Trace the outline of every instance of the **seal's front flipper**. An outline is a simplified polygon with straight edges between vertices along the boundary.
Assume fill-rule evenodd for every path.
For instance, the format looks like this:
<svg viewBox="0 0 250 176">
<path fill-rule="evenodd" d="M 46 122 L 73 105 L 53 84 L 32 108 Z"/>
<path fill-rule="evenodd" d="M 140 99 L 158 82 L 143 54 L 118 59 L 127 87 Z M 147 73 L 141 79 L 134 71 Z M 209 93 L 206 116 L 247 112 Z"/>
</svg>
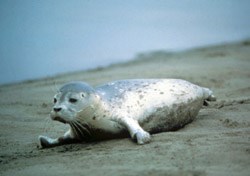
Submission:
<svg viewBox="0 0 250 176">
<path fill-rule="evenodd" d="M 55 146 L 57 146 L 59 143 L 57 139 L 53 139 L 46 136 L 40 136 L 38 137 L 40 144 L 40 146 L 43 148 L 47 148 Z"/>
<path fill-rule="evenodd" d="M 150 142 L 151 140 L 150 134 L 148 132 L 144 131 L 139 131 L 133 136 L 133 140 L 134 139 L 138 142 L 136 143 L 142 145 Z"/>
<path fill-rule="evenodd" d="M 48 148 L 58 146 L 60 145 L 74 143 L 78 141 L 78 140 L 73 137 L 71 132 L 70 130 L 68 131 L 61 137 L 54 139 L 50 138 L 46 136 L 40 136 L 38 137 L 40 144 L 41 147 L 44 148 Z"/>
<path fill-rule="evenodd" d="M 121 124 L 126 127 L 129 132 L 132 139 L 136 140 L 137 144 L 141 144 L 140 145 L 148 143 L 151 141 L 151 138 L 149 133 L 143 130 L 136 120 L 135 120 L 131 118 L 121 118 L 120 121 Z"/>
</svg>

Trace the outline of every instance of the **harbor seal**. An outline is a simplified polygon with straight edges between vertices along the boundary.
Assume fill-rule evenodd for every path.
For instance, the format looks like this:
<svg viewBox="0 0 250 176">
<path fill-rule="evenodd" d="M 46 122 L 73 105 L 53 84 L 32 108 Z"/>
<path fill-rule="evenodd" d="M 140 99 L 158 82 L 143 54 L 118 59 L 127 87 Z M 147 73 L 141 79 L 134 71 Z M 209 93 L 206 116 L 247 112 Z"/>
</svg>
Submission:
<svg viewBox="0 0 250 176">
<path fill-rule="evenodd" d="M 40 145 L 44 148 L 51 147 L 74 142 L 100 140 L 129 136 L 139 144 L 145 144 L 151 141 L 150 134 L 179 129 L 188 123 L 194 120 L 205 101 L 213 101 L 215 98 L 211 90 L 191 83 L 187 81 L 178 79 L 133 79 L 129 80 L 121 80 L 108 83 L 94 88 L 83 82 L 72 82 L 64 85 L 54 97 L 54 105 L 50 115 L 52 120 L 56 120 L 69 125 L 70 129 L 61 137 L 54 139 L 44 136 L 39 136 Z"/>
</svg>

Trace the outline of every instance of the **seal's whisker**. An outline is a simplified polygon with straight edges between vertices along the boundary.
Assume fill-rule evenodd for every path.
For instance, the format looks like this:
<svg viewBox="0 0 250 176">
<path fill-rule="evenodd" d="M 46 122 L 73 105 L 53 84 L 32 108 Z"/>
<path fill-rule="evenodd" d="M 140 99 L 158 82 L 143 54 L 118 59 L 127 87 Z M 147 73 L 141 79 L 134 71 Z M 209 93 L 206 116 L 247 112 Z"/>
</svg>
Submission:
<svg viewBox="0 0 250 176">
<path fill-rule="evenodd" d="M 90 131 L 86 128 L 84 126 L 82 123 L 76 120 L 77 121 L 74 121 L 78 126 L 81 130 L 82 131 L 83 131 L 87 132 L 89 136 L 91 135 Z"/>
<path fill-rule="evenodd" d="M 84 133 L 84 129 L 82 129 L 75 121 L 73 122 L 72 123 L 75 128 L 77 132 L 79 137 L 81 138 L 85 138 L 86 137 Z"/>
<path fill-rule="evenodd" d="M 72 124 L 76 132 L 78 137 L 81 138 L 82 136 L 80 130 L 74 122 Z"/>
<path fill-rule="evenodd" d="M 75 128 L 72 124 L 73 123 L 69 122 L 70 128 L 71 126 L 72 132 L 75 133 L 73 134 L 77 136 L 77 132 Z"/>
<path fill-rule="evenodd" d="M 84 136 L 87 137 L 85 136 L 90 136 L 90 133 L 88 129 L 83 126 L 84 125 L 77 121 L 74 121 L 75 125 L 77 126 L 81 133 L 82 135 L 83 133 L 83 137 Z"/>
<path fill-rule="evenodd" d="M 73 122 L 71 122 L 70 125 L 74 133 L 77 137 L 77 138 L 81 139 L 81 136 L 79 135 L 79 131 Z"/>
<path fill-rule="evenodd" d="M 44 126 L 43 129 L 43 133 L 47 133 L 50 129 L 51 128 L 47 126 L 50 124 L 51 120 L 50 118 L 45 118 Z"/>
</svg>

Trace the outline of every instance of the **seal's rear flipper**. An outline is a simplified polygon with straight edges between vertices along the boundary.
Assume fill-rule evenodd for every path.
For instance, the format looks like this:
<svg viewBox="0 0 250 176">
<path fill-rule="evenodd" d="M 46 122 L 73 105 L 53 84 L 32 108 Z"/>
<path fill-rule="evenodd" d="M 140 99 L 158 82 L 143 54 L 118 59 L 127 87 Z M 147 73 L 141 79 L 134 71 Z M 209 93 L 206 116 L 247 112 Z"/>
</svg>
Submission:
<svg viewBox="0 0 250 176">
<path fill-rule="evenodd" d="M 203 88 L 203 92 L 204 96 L 205 99 L 203 104 L 204 106 L 208 106 L 209 105 L 208 101 L 216 101 L 216 97 L 214 96 L 212 91 L 211 90 L 207 88 Z"/>
<path fill-rule="evenodd" d="M 216 101 L 216 98 L 213 94 L 209 96 L 206 100 L 209 101 Z"/>
</svg>

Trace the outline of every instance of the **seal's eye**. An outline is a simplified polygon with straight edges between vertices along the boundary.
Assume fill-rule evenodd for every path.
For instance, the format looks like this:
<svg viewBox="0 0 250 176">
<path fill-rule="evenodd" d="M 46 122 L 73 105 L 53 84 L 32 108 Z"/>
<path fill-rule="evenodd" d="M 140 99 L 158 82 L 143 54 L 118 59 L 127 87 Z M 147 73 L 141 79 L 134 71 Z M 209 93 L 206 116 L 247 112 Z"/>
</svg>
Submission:
<svg viewBox="0 0 250 176">
<path fill-rule="evenodd" d="M 54 101 L 55 104 L 57 101 L 57 99 L 55 97 L 53 101 Z"/>
<path fill-rule="evenodd" d="M 76 103 L 77 101 L 78 100 L 74 98 L 70 98 L 69 101 L 71 103 Z"/>
</svg>

